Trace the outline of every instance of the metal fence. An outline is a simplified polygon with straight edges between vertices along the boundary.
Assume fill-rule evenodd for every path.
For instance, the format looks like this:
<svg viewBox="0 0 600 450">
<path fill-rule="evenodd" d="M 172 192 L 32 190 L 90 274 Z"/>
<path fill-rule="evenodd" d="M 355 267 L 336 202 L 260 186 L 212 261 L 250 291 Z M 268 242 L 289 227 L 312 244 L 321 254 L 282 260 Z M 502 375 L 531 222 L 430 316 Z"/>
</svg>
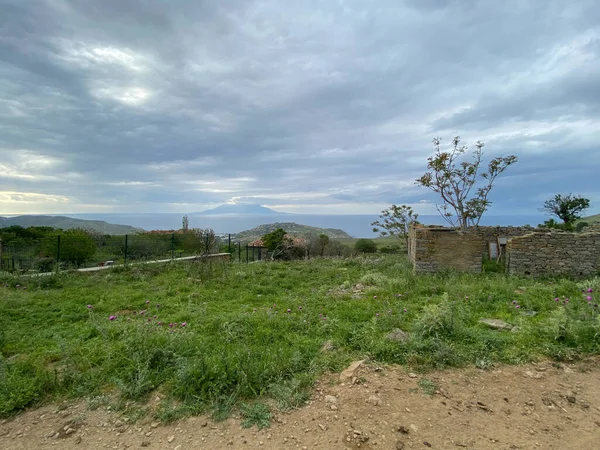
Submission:
<svg viewBox="0 0 600 450">
<path fill-rule="evenodd" d="M 64 235 L 49 236 L 38 240 L 22 243 L 14 242 L 3 245 L 0 240 L 0 271 L 17 272 L 50 272 L 57 269 L 64 270 L 103 266 L 124 265 L 130 263 L 168 260 L 191 256 L 219 253 L 230 253 L 232 261 L 246 262 L 247 263 L 271 259 L 265 247 L 251 246 L 241 242 L 233 242 L 230 235 L 222 236 L 172 233 L 174 234 L 149 234 L 114 236 Z"/>
</svg>

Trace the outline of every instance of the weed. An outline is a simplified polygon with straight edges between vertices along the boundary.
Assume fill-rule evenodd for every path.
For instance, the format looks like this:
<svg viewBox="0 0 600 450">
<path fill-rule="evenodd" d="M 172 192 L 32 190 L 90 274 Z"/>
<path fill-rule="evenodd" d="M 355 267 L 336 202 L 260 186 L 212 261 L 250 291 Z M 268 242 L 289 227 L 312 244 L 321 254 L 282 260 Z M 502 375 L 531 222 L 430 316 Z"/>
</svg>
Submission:
<svg viewBox="0 0 600 450">
<path fill-rule="evenodd" d="M 426 395 L 433 395 L 438 388 L 437 384 L 430 380 L 426 378 L 422 378 L 418 383 L 419 386 Z"/>
<path fill-rule="evenodd" d="M 245 428 L 249 428 L 256 425 L 258 429 L 269 428 L 272 415 L 269 406 L 261 402 L 255 402 L 251 404 L 241 403 L 242 426 Z"/>
</svg>

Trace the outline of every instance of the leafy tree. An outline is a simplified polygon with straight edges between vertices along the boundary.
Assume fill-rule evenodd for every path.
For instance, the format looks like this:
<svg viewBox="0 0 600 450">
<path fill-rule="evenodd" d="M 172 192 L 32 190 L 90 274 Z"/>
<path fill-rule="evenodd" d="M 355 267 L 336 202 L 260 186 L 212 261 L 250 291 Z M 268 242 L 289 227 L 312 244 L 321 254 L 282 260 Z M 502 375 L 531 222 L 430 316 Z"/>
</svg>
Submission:
<svg viewBox="0 0 600 450">
<path fill-rule="evenodd" d="M 487 171 L 481 171 L 484 144 L 480 141 L 476 142 L 472 161 L 459 161 L 460 157 L 467 151 L 467 147 L 460 144 L 460 139 L 457 135 L 452 141 L 453 147 L 449 152 L 440 150 L 441 138 L 434 138 L 433 143 L 435 150 L 434 156 L 428 158 L 428 172 L 416 180 L 416 184 L 426 187 L 437 193 L 441 196 L 443 203 L 437 206 L 439 212 L 450 225 L 459 227 L 463 230 L 467 229 L 469 225 L 474 226 L 478 225 L 482 216 L 492 202 L 487 199 L 496 178 L 510 166 L 517 162 L 517 157 L 513 155 L 493 158 L 487 166 Z M 484 184 L 473 192 L 472 191 L 479 179 L 483 179 Z"/>
<path fill-rule="evenodd" d="M 287 234 L 286 231 L 279 227 L 278 229 L 266 234 L 262 237 L 262 241 L 264 245 L 269 251 L 273 252 L 279 247 L 280 247 L 289 241 L 289 238 L 286 237 Z"/>
<path fill-rule="evenodd" d="M 319 254 L 322 258 L 324 256 L 324 252 L 326 247 L 329 243 L 329 236 L 328 236 L 324 234 L 320 234 L 317 241 L 319 248 Z"/>
<path fill-rule="evenodd" d="M 212 229 L 198 229 L 194 228 L 187 231 L 187 232 L 180 236 L 180 248 L 188 253 L 203 254 L 209 254 L 215 252 L 219 245 L 219 240 Z"/>
<path fill-rule="evenodd" d="M 563 221 L 565 229 L 573 229 L 574 223 L 581 218 L 581 213 L 588 208 L 590 203 L 589 200 L 580 196 L 575 196 L 570 193 L 566 195 L 557 194 L 550 199 L 545 201 L 543 208 L 541 210 L 552 215 L 556 216 Z M 546 221 L 545 223 L 550 223 L 550 221 Z"/>
<path fill-rule="evenodd" d="M 355 251 L 362 253 L 374 253 L 378 250 L 374 241 L 370 239 L 360 239 L 356 241 L 355 246 Z"/>
<path fill-rule="evenodd" d="M 60 260 L 74 265 L 79 268 L 83 263 L 92 259 L 96 253 L 97 247 L 96 243 L 87 231 L 82 229 L 72 229 L 60 232 L 60 251 L 58 248 L 59 242 L 58 235 L 52 237 L 46 240 L 46 244 L 43 252 L 48 256 L 53 258 L 58 254 Z"/>
<path fill-rule="evenodd" d="M 373 232 L 379 232 L 380 236 L 395 235 L 405 243 L 408 250 L 408 238 L 409 228 L 412 223 L 417 223 L 418 214 L 415 213 L 410 206 L 404 204 L 399 206 L 393 204 L 391 207 L 381 211 L 380 219 L 371 223 L 373 227 Z"/>
</svg>

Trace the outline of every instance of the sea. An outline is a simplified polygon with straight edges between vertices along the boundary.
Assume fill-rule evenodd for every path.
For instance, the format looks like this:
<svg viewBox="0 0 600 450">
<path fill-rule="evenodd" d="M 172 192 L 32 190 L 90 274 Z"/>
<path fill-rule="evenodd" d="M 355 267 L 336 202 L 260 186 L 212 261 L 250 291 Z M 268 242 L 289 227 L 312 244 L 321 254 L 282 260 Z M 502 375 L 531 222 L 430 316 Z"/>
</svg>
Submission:
<svg viewBox="0 0 600 450">
<path fill-rule="evenodd" d="M 196 214 L 188 214 L 190 228 L 210 228 L 220 235 L 233 234 L 248 230 L 263 224 L 279 222 L 289 222 L 316 227 L 341 229 L 353 237 L 366 238 L 374 238 L 378 234 L 373 232 L 371 223 L 379 219 L 378 215 L 316 215 L 294 214 L 263 214 L 259 215 L 243 214 L 226 214 L 218 215 Z M 181 228 L 183 213 L 137 213 L 133 214 L 113 213 L 88 213 L 84 214 L 63 214 L 69 217 L 91 220 L 99 220 L 114 224 L 128 225 L 146 230 L 169 230 Z M 517 226 L 528 225 L 536 226 L 548 218 L 543 215 L 484 215 L 479 225 Z M 419 217 L 420 222 L 427 225 L 444 225 L 444 219 L 437 215 L 424 215 Z"/>
</svg>

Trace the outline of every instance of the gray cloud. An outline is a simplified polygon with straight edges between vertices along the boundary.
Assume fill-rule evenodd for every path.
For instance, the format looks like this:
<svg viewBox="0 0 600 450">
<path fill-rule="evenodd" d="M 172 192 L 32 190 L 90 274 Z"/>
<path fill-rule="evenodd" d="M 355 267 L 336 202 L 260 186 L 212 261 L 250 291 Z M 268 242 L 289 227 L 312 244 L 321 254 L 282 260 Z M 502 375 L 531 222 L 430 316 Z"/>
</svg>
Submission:
<svg viewBox="0 0 600 450">
<path fill-rule="evenodd" d="M 570 4 L 557 0 L 547 2 L 515 1 L 496 3 L 468 1 L 322 0 L 283 2 L 275 0 L 178 1 L 175 6 L 161 1 L 0 0 L 0 212 L 191 211 L 231 200 L 281 206 L 287 211 L 332 207 L 330 211 L 375 213 L 390 203 L 412 203 L 430 214 L 437 197 L 415 186 L 413 181 L 424 171 L 433 136 L 463 136 L 468 145 L 484 139 L 489 155 L 515 153 L 521 160 L 499 183 L 493 199 L 495 212 L 535 211 L 546 195 L 566 191 L 582 192 L 596 203 L 600 200 L 594 169 L 600 162 L 597 144 L 600 133 L 600 13 L 592 0 Z"/>
</svg>

